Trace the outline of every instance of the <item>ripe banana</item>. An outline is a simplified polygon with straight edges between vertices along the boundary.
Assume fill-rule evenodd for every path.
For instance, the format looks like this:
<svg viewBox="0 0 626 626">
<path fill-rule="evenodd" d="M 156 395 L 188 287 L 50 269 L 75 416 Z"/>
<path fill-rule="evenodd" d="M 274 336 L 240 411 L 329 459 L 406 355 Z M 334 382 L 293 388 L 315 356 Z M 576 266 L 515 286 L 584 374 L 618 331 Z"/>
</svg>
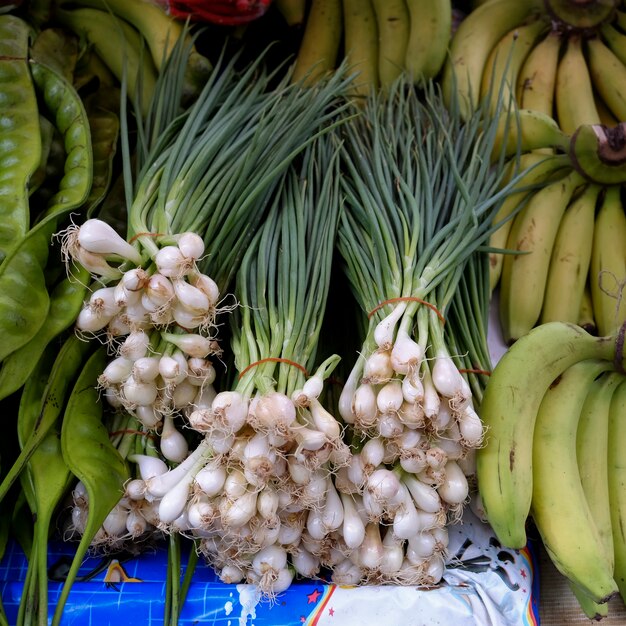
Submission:
<svg viewBox="0 0 626 626">
<path fill-rule="evenodd" d="M 374 9 L 370 0 L 342 0 L 343 6 L 344 39 L 345 55 L 351 71 L 358 73 L 352 84 L 351 95 L 357 98 L 362 98 L 368 96 L 372 90 L 377 89 L 379 85 L 378 64 L 378 29 Z"/>
<path fill-rule="evenodd" d="M 599 1 L 588 2 L 587 0 L 580 1 L 562 0 L 545 0 L 545 7 L 551 18 L 565 30 L 570 31 L 582 31 L 594 28 L 606 21 L 612 18 L 615 12 L 615 7 L 618 3 L 617 0 Z"/>
<path fill-rule="evenodd" d="M 518 77 L 517 92 L 517 97 L 520 108 L 534 110 L 549 116 L 554 116 L 554 96 L 559 54 L 561 43 L 561 33 L 552 29 L 530 52 L 523 65 Z"/>
<path fill-rule="evenodd" d="M 570 137 L 562 131 L 552 117 L 542 112 L 530 109 L 520 109 L 504 113 L 500 116 L 492 154 L 494 160 L 503 153 L 507 156 L 512 156 L 519 152 L 526 152 L 546 148 L 556 148 L 562 151 L 568 151 L 570 144 Z"/>
<path fill-rule="evenodd" d="M 626 219 L 621 198 L 621 187 L 617 185 L 607 187 L 595 221 L 590 276 L 590 282 L 594 312 L 599 334 L 604 335 L 610 334 L 626 320 L 626 300 L 624 292 L 626 281 Z"/>
<path fill-rule="evenodd" d="M 306 85 L 313 85 L 324 76 L 335 69 L 337 58 L 342 36 L 342 0 L 313 0 L 305 25 L 291 78 L 292 83 L 301 81 Z"/>
<path fill-rule="evenodd" d="M 56 10 L 56 17 L 60 22 L 78 35 L 85 38 L 94 48 L 99 57 L 104 60 L 117 79 L 121 81 L 125 71 L 128 83 L 128 97 L 135 106 L 141 109 L 143 115 L 147 114 L 158 76 L 150 55 L 142 53 L 141 37 L 138 31 L 123 20 L 106 11 L 90 8 L 78 8 L 70 10 Z"/>
<path fill-rule="evenodd" d="M 405 67 L 415 82 L 431 79 L 438 75 L 445 61 L 451 37 L 452 19 L 452 5 L 451 0 L 406 0 L 410 17 L 410 29 L 408 43 L 405 56 Z"/>
<path fill-rule="evenodd" d="M 489 109 L 491 113 L 495 113 L 499 105 L 506 112 L 515 101 L 515 88 L 520 70 L 530 51 L 538 38 L 547 26 L 545 20 L 536 16 L 532 21 L 518 26 L 504 35 L 492 50 L 486 62 L 481 82 L 481 98 L 489 101 Z"/>
<path fill-rule="evenodd" d="M 572 135 L 568 152 L 574 166 L 580 174 L 588 180 L 602 184 L 613 184 L 626 182 L 626 123 L 621 123 L 613 127 L 608 127 L 598 124 L 580 126 Z"/>
<path fill-rule="evenodd" d="M 377 22 L 379 36 L 378 63 L 378 68 L 381 87 L 386 90 L 398 78 L 405 68 L 405 57 L 409 39 L 410 23 L 409 10 L 405 0 L 372 0 Z"/>
<path fill-rule="evenodd" d="M 587 46 L 588 48 L 589 70 L 594 86 L 609 109 L 619 121 L 626 121 L 626 65 L 598 38 L 588 40 Z"/>
<path fill-rule="evenodd" d="M 595 378 L 613 367 L 610 361 L 587 359 L 572 365 L 561 374 L 546 391 L 537 413 L 533 439 L 532 470 L 533 487 L 531 513 L 544 545 L 554 565 L 571 583 L 597 603 L 604 603 L 618 591 L 613 576 L 613 563 L 608 558 L 581 483 L 576 458 L 576 434 L 582 405 Z"/>
<path fill-rule="evenodd" d="M 552 322 L 536 327 L 510 347 L 494 368 L 481 403 L 480 415 L 486 428 L 486 444 L 476 452 L 478 487 L 489 522 L 501 543 L 511 548 L 523 548 L 526 544 L 525 524 L 530 509 L 533 486 L 533 437 L 536 417 L 543 398 L 550 385 L 568 368 L 576 362 L 592 358 L 612 361 L 615 351 L 614 338 L 591 336 L 578 326 L 560 322 Z"/>
<path fill-rule="evenodd" d="M 505 249 L 513 221 L 512 215 L 521 209 L 522 203 L 530 197 L 533 192 L 531 186 L 544 183 L 556 173 L 569 165 L 569 161 L 562 156 L 547 156 L 535 153 L 529 153 L 520 155 L 519 162 L 513 160 L 509 166 L 512 172 L 506 183 L 510 183 L 510 177 L 517 172 L 521 175 L 514 188 L 519 191 L 514 191 L 508 195 L 497 212 L 493 223 L 496 228 L 490 237 L 489 245 L 490 249 L 490 290 L 493 291 L 500 279 L 503 261 L 503 253 L 498 251 Z"/>
<path fill-rule="evenodd" d="M 575 191 L 584 181 L 577 172 L 571 171 L 568 175 L 541 188 L 532 196 L 525 207 L 516 215 L 506 248 L 517 253 L 505 256 L 500 284 L 500 320 L 504 339 L 508 343 L 512 343 L 528 332 L 539 320 L 543 303 L 550 261 L 557 232 L 563 215 Z"/>
<path fill-rule="evenodd" d="M 571 135 L 581 124 L 599 124 L 599 115 L 596 108 L 591 80 L 582 48 L 582 41 L 580 36 L 572 35 L 567 40 L 566 50 L 558 65 L 555 92 L 555 98 L 558 124 L 564 132 Z"/>
<path fill-rule="evenodd" d="M 609 415 L 609 438 L 608 461 L 609 498 L 610 502 L 615 564 L 614 569 L 614 578 L 618 586 L 622 599 L 626 598 L 626 465 L 624 461 L 624 451 L 626 443 L 626 382 L 622 382 L 613 395 Z"/>
<path fill-rule="evenodd" d="M 478 104 L 484 67 L 493 48 L 505 34 L 521 24 L 533 13 L 542 9 L 541 0 L 532 0 L 521 2 L 514 0 L 493 0 L 474 9 L 460 24 L 450 43 L 450 53 L 444 68 L 442 80 L 442 90 L 447 103 L 450 104 L 454 98 L 458 98 L 461 115 L 465 118 L 469 117 Z"/>
<path fill-rule="evenodd" d="M 570 204 L 565 211 L 558 229 L 549 266 L 541 317 L 541 323 L 552 321 L 578 322 L 583 295 L 590 265 L 596 204 L 601 187 L 590 184 Z"/>
</svg>

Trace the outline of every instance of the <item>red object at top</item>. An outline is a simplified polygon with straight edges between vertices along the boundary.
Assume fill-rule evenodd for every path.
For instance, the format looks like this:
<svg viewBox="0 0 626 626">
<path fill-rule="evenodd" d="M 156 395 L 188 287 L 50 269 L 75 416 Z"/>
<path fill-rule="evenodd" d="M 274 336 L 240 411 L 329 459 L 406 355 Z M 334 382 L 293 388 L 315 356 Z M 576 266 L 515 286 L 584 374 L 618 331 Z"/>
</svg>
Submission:
<svg viewBox="0 0 626 626">
<path fill-rule="evenodd" d="M 255 20 L 264 14 L 273 0 L 170 0 L 165 3 L 171 16 L 177 18 L 189 18 L 194 21 L 207 22 L 224 25 L 239 25 Z"/>
</svg>

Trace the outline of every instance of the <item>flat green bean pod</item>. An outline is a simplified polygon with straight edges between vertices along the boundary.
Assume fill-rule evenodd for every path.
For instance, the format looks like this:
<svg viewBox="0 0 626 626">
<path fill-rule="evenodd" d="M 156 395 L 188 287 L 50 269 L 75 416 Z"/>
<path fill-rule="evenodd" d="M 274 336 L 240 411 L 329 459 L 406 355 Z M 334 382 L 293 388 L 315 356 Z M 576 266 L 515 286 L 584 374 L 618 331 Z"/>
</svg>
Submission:
<svg viewBox="0 0 626 626">
<path fill-rule="evenodd" d="M 52 622 L 53 626 L 59 625 L 66 601 L 83 559 L 93 538 L 107 516 L 123 495 L 125 483 L 130 477 L 126 464 L 116 448 L 111 444 L 108 432 L 102 422 L 103 406 L 99 399 L 97 380 L 106 365 L 106 349 L 102 346 L 88 360 L 74 387 L 68 400 L 63 419 L 61 433 L 61 443 L 64 460 L 71 471 L 84 485 L 88 494 L 88 515 L 84 531 L 58 601 Z"/>
<path fill-rule="evenodd" d="M 21 388 L 30 377 L 38 361 L 46 347 L 50 342 L 73 324 L 84 301 L 90 276 L 88 271 L 81 267 L 74 266 L 71 275 L 63 278 L 54 288 L 50 294 L 50 304 L 46 321 L 29 341 L 6 357 L 2 363 L 0 370 L 0 400 Z"/>
<path fill-rule="evenodd" d="M 12 15 L 0 15 L 0 263 L 5 257 L 8 249 L 27 232 L 29 227 L 28 182 L 40 163 L 41 141 L 39 126 L 39 115 L 36 96 L 28 66 L 28 47 L 30 28 L 26 22 Z"/>
<path fill-rule="evenodd" d="M 28 567 L 34 572 L 26 578 L 30 583 L 23 593 L 20 610 L 24 615 L 26 623 L 32 623 L 34 608 L 37 610 L 39 624 L 47 624 L 48 601 L 47 568 L 48 538 L 52 517 L 60 502 L 70 486 L 72 476 L 63 459 L 60 442 L 59 429 L 53 426 L 38 445 L 31 456 L 25 469 L 20 476 L 23 487 L 27 487 L 28 499 L 34 521 L 34 531 L 33 544 Z M 50 372 L 53 366 L 56 348 L 49 348 L 40 359 L 33 376 L 28 380 L 21 396 L 18 414 L 18 439 L 22 447 L 28 439 L 30 434 L 35 428 L 40 411 L 41 399 L 45 392 Z"/>
<path fill-rule="evenodd" d="M 66 154 L 65 172 L 59 186 L 59 191 L 51 199 L 45 215 L 62 215 L 82 205 L 87 198 L 91 188 L 93 169 L 93 155 L 88 117 L 81 99 L 72 84 L 50 67 L 36 61 L 31 61 L 31 71 L 34 82 L 54 120 L 54 124 L 63 136 Z"/>
<path fill-rule="evenodd" d="M 82 369 L 85 358 L 92 348 L 89 342 L 81 341 L 75 335 L 70 335 L 58 352 L 56 357 L 45 388 L 45 392 L 40 399 L 40 405 L 35 424 L 28 436 L 23 442 L 22 449 L 19 455 L 0 483 L 0 503 L 15 480 L 23 470 L 34 451 L 41 442 L 63 412 L 65 405 L 65 399 L 78 373 Z"/>
</svg>

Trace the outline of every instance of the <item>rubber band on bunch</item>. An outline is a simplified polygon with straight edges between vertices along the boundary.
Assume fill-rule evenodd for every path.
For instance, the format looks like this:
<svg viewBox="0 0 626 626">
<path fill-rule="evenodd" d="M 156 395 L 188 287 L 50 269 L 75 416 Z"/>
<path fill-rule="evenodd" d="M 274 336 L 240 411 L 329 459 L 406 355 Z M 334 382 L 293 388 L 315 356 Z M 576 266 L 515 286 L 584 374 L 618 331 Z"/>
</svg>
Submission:
<svg viewBox="0 0 626 626">
<path fill-rule="evenodd" d="M 129 241 L 131 244 L 136 240 L 141 237 L 152 237 L 156 238 L 164 236 L 164 234 L 162 233 L 140 232 L 134 235 Z"/>
<path fill-rule="evenodd" d="M 402 297 L 398 297 L 385 300 L 380 303 L 368 313 L 368 319 L 372 317 L 376 312 L 388 304 L 391 304 L 399 302 L 417 302 L 426 306 L 436 313 L 437 316 L 444 325 L 446 320 L 440 311 L 433 304 L 415 296 L 404 296 Z"/>
<path fill-rule="evenodd" d="M 294 361 L 285 358 L 275 357 L 268 357 L 252 363 L 245 368 L 239 375 L 239 380 L 250 370 L 258 365 L 268 362 L 273 362 L 284 363 L 295 367 L 301 371 L 307 377 L 309 377 L 309 374 L 305 367 L 298 363 Z"/>
</svg>

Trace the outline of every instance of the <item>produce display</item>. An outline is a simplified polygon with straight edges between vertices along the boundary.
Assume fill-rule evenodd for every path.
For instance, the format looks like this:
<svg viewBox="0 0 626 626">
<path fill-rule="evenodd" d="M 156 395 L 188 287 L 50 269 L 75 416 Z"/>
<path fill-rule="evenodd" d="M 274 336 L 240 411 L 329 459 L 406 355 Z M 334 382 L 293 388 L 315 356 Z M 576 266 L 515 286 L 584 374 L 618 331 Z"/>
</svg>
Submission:
<svg viewBox="0 0 626 626">
<path fill-rule="evenodd" d="M 327 580 L 339 585 L 440 587 L 452 565 L 449 540 L 468 506 L 483 517 L 504 550 L 523 550 L 532 527 L 589 618 L 602 619 L 613 596 L 626 597 L 626 494 L 622 457 L 626 432 L 626 301 L 626 157 L 626 6 L 620 2 L 560 0 L 460 2 L 440 1 L 314 0 L 153 2 L 146 0 L 27 0 L 0 8 L 0 394 L 8 427 L 0 448 L 0 556 L 15 542 L 29 561 L 16 621 L 20 625 L 63 624 L 71 591 L 88 554 L 142 554 L 157 545 L 167 546 L 164 625 L 177 624 L 197 568 L 210 566 L 224 583 L 246 583 L 273 603 L 298 580 Z M 58 599 L 50 599 L 48 549 L 53 540 L 74 545 Z M 496 306 L 507 351 L 494 366 L 487 341 L 488 314 Z M 181 573 L 182 553 L 191 554 Z"/>
</svg>

